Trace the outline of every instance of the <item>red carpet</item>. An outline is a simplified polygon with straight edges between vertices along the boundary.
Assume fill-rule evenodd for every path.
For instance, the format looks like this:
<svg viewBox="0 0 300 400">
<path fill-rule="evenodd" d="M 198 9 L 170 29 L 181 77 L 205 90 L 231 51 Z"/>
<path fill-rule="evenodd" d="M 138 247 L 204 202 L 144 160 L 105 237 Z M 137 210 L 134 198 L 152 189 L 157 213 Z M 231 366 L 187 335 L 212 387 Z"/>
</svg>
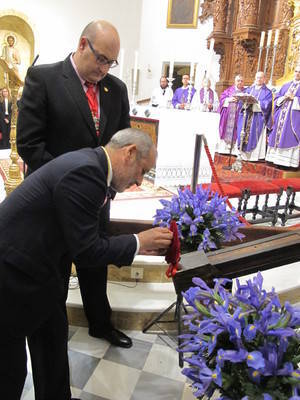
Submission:
<svg viewBox="0 0 300 400">
<path fill-rule="evenodd" d="M 280 168 L 268 163 L 262 162 L 248 162 L 244 161 L 242 162 L 243 166 L 241 173 L 229 170 L 223 169 L 223 166 L 229 166 L 229 156 L 217 153 L 215 153 L 214 163 L 216 168 L 217 174 L 221 182 L 230 182 L 242 180 L 280 179 L 290 177 L 300 177 L 300 169 L 291 168 L 287 169 Z M 236 157 L 232 156 L 230 164 L 232 165 L 235 161 Z"/>
</svg>

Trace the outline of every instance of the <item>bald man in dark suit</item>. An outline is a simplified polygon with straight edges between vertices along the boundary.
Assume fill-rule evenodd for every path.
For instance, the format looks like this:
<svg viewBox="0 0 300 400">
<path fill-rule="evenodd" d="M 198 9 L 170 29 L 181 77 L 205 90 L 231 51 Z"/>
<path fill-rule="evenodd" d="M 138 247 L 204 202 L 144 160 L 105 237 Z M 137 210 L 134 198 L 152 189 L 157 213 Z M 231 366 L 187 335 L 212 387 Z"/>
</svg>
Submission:
<svg viewBox="0 0 300 400">
<path fill-rule="evenodd" d="M 28 166 L 28 173 L 36 170 L 54 158 L 67 152 L 87 147 L 95 148 L 100 145 L 106 145 L 114 134 L 119 130 L 130 127 L 128 94 L 125 84 L 117 78 L 107 72 L 116 65 L 120 46 L 119 36 L 115 28 L 106 21 L 96 21 L 89 24 L 82 32 L 76 52 L 68 56 L 64 61 L 48 65 L 42 65 L 29 68 L 26 79 L 22 97 L 20 101 L 17 128 L 17 146 L 19 154 Z M 101 270 L 93 271 L 89 269 L 82 271 L 77 271 L 84 308 L 89 324 L 89 334 L 95 337 L 105 338 L 114 345 L 124 347 L 132 347 L 132 340 L 123 333 L 115 329 L 111 322 L 111 308 L 106 294 L 107 278 L 107 266 L 103 266 Z M 101 229 L 105 229 L 109 221 L 109 214 L 110 202 L 108 201 L 102 211 Z M 94 93 L 94 99 L 89 96 L 89 89 Z M 70 259 L 64 262 L 70 265 Z"/>
</svg>

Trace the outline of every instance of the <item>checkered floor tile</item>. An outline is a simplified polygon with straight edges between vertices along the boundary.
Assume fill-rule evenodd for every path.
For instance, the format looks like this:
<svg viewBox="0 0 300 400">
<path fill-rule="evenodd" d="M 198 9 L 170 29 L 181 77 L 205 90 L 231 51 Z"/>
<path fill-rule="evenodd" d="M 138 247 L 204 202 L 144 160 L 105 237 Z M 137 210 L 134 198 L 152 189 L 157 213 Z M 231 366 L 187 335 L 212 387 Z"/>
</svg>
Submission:
<svg viewBox="0 0 300 400">
<path fill-rule="evenodd" d="M 135 331 L 126 332 L 133 340 L 133 347 L 129 349 L 124 349 L 111 346 L 106 341 L 89 337 L 87 328 L 70 326 L 69 333 L 69 357 L 72 395 L 83 400 L 188 400 L 194 400 L 191 390 L 180 370 L 178 363 L 178 355 L 173 344 L 173 348 L 168 345 L 168 340 L 163 340 L 155 334 L 145 334 Z M 23 393 L 22 400 L 34 400 L 34 393 L 30 366 Z"/>
</svg>

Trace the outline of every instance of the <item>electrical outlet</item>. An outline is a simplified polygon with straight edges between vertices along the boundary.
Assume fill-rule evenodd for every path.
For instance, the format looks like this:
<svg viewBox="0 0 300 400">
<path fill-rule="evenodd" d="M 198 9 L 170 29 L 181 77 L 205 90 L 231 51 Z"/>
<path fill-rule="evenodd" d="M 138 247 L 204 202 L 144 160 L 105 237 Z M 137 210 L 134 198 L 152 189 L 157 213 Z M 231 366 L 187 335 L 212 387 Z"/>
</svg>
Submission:
<svg viewBox="0 0 300 400">
<path fill-rule="evenodd" d="M 134 279 L 139 279 L 139 280 L 143 279 L 143 268 L 133 267 L 131 269 L 131 278 Z"/>
</svg>

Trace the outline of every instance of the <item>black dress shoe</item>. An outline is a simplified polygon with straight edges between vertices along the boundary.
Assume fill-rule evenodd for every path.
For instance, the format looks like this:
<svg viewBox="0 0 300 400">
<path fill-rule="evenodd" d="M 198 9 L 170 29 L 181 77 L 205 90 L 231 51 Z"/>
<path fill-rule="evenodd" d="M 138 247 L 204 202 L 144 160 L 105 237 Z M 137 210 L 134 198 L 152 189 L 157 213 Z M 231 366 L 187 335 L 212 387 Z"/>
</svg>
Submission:
<svg viewBox="0 0 300 400">
<path fill-rule="evenodd" d="M 90 328 L 89 331 L 89 335 L 93 337 L 104 339 L 111 343 L 112 345 L 125 348 L 129 348 L 132 347 L 132 342 L 131 338 L 130 338 L 122 332 L 114 328 L 108 331 L 104 332 L 98 332 L 92 328 Z"/>
</svg>

